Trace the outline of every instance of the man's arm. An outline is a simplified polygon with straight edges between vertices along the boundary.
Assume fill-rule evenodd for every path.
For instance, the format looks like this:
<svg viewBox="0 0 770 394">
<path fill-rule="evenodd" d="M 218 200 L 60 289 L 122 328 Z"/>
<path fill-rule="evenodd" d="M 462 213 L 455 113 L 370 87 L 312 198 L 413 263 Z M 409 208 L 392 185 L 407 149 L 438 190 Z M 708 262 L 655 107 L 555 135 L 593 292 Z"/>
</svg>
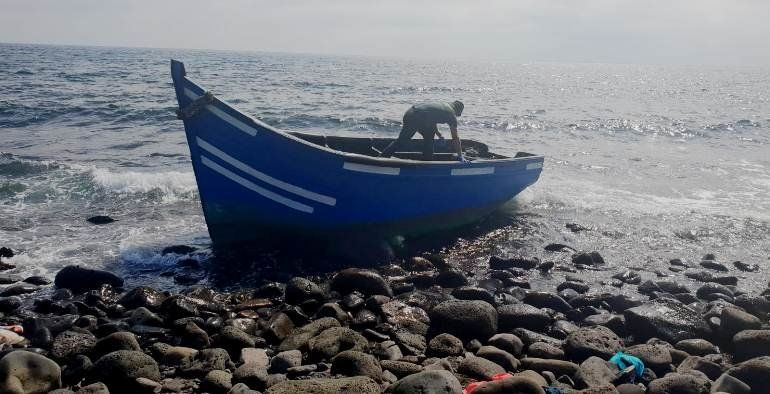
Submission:
<svg viewBox="0 0 770 394">
<path fill-rule="evenodd" d="M 458 135 L 457 128 L 456 126 L 452 126 L 454 127 L 450 127 L 451 134 L 456 153 L 457 153 L 458 157 L 462 157 L 462 151 L 461 142 Z"/>
</svg>

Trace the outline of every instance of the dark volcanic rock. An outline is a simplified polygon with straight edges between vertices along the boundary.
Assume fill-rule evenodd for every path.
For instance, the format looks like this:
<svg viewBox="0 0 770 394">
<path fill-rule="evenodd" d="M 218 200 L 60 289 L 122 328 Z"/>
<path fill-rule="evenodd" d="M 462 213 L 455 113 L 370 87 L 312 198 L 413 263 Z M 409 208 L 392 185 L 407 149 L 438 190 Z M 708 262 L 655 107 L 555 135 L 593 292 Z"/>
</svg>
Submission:
<svg viewBox="0 0 770 394">
<path fill-rule="evenodd" d="M 531 357 L 527 357 L 520 360 L 522 369 L 530 369 L 537 372 L 550 371 L 557 375 L 566 375 L 573 376 L 579 369 L 578 365 L 569 361 L 549 359 L 543 359 Z"/>
<path fill-rule="evenodd" d="M 644 305 L 628 309 L 624 313 L 629 331 L 640 340 L 657 337 L 672 343 L 685 339 L 710 336 L 711 331 L 700 313 L 685 305 L 670 299 L 665 298 L 654 300 Z"/>
<path fill-rule="evenodd" d="M 577 264 L 589 266 L 602 265 L 606 263 L 603 258 L 598 252 L 594 251 L 592 252 L 579 252 L 573 255 L 572 260 L 573 264 Z"/>
<path fill-rule="evenodd" d="M 659 375 L 663 375 L 667 372 L 670 371 L 673 360 L 668 348 L 660 345 L 646 344 L 639 344 L 626 349 L 626 353 L 637 357 L 643 361 L 646 367 L 650 368 Z"/>
<path fill-rule="evenodd" d="M 367 376 L 377 381 L 382 381 L 382 369 L 379 363 L 375 357 L 369 354 L 353 350 L 341 352 L 332 358 L 331 374 L 340 374 L 348 376 Z"/>
<path fill-rule="evenodd" d="M 582 362 L 575 376 L 575 380 L 581 385 L 587 387 L 594 387 L 603 385 L 612 382 L 619 371 L 617 366 L 599 357 L 592 356 Z"/>
<path fill-rule="evenodd" d="M 750 386 L 752 390 L 751 393 L 758 393 L 765 392 L 767 387 L 767 380 L 770 375 L 770 356 L 762 356 L 745 361 L 729 369 L 726 373 L 740 380 Z"/>
<path fill-rule="evenodd" d="M 10 248 L 6 247 L 0 247 L 0 258 L 10 258 L 14 256 L 14 252 Z"/>
<path fill-rule="evenodd" d="M 710 354 L 716 354 L 720 353 L 719 348 L 710 342 L 703 339 L 697 338 L 692 339 L 688 339 L 680 341 L 675 344 L 675 348 L 686 352 L 691 355 L 700 356 L 704 356 Z"/>
<path fill-rule="evenodd" d="M 558 295 L 549 292 L 537 291 L 527 291 L 525 296 L 522 301 L 527 304 L 540 308 L 549 308 L 564 313 L 572 309 L 570 304 Z"/>
<path fill-rule="evenodd" d="M 760 269 L 758 264 L 750 264 L 739 261 L 734 261 L 733 265 L 740 270 L 746 272 L 756 272 Z"/>
<path fill-rule="evenodd" d="M 16 310 L 21 306 L 22 302 L 20 297 L 16 296 L 12 296 L 8 297 L 0 297 L 0 312 L 7 313 L 12 312 Z"/>
<path fill-rule="evenodd" d="M 520 327 L 536 331 L 545 329 L 551 321 L 551 317 L 541 309 L 531 305 L 520 303 L 522 304 L 513 304 L 500 306 L 497 310 L 498 316 L 498 324 L 500 330 L 507 331 Z"/>
<path fill-rule="evenodd" d="M 518 359 L 508 352 L 493 346 L 483 346 L 476 352 L 476 356 L 484 358 L 493 362 L 502 367 L 507 371 L 514 371 L 518 369 L 520 364 Z"/>
<path fill-rule="evenodd" d="M 730 337 L 741 331 L 747 330 L 758 329 L 760 328 L 762 323 L 760 319 L 753 315 L 732 307 L 724 307 L 721 312 L 720 319 L 721 323 L 720 328 L 724 334 Z"/>
<path fill-rule="evenodd" d="M 654 380 L 648 386 L 647 394 L 670 394 L 675 393 L 698 394 L 708 394 L 710 387 L 710 381 L 704 378 L 700 378 L 692 375 L 688 375 L 673 373 L 662 378 Z"/>
<path fill-rule="evenodd" d="M 325 297 L 324 293 L 318 285 L 308 279 L 300 277 L 294 277 L 287 283 L 284 291 L 285 297 L 285 301 L 290 304 L 299 304 L 307 300 L 323 301 Z"/>
<path fill-rule="evenodd" d="M 516 256 L 508 258 L 504 258 L 496 256 L 491 256 L 489 260 L 489 268 L 496 270 L 500 270 L 514 268 L 523 269 L 527 270 L 532 269 L 538 266 L 539 262 L 538 258 L 529 258 L 522 256 Z"/>
<path fill-rule="evenodd" d="M 157 290 L 150 287 L 141 286 L 134 288 L 123 295 L 117 302 L 128 309 L 134 309 L 140 307 L 144 307 L 152 310 L 156 310 L 166 298 L 164 294 Z"/>
<path fill-rule="evenodd" d="M 179 370 L 183 375 L 200 377 L 204 376 L 209 372 L 213 370 L 224 370 L 232 368 L 233 364 L 229 355 L 225 349 L 217 348 L 204 349 L 196 353 L 192 358 L 188 358 L 184 360 Z"/>
<path fill-rule="evenodd" d="M 688 371 L 698 371 L 704 373 L 710 380 L 715 380 L 722 374 L 722 369 L 720 365 L 698 356 L 689 356 L 678 365 L 677 370 L 678 373 L 688 373 Z"/>
<path fill-rule="evenodd" d="M 345 327 L 333 327 L 325 330 L 308 341 L 308 347 L 312 358 L 318 360 L 329 360 L 341 352 L 346 350 L 365 351 L 368 349 L 368 342 L 365 337 L 353 330 Z"/>
<path fill-rule="evenodd" d="M 521 356 L 524 345 L 521 339 L 519 339 L 516 335 L 505 333 L 501 333 L 493 336 L 489 339 L 488 344 L 504 350 L 508 352 L 517 357 Z"/>
<path fill-rule="evenodd" d="M 340 327 L 340 323 L 336 319 L 329 317 L 325 317 L 316 320 L 292 331 L 292 332 L 280 345 L 278 351 L 295 350 L 300 350 L 306 348 L 310 339 L 327 329 L 333 327 Z"/>
<path fill-rule="evenodd" d="M 735 348 L 735 357 L 739 360 L 746 360 L 751 358 L 770 355 L 770 330 L 747 330 L 737 333 L 733 338 L 733 344 Z"/>
<path fill-rule="evenodd" d="M 570 334 L 565 341 L 564 348 L 566 354 L 571 357 L 578 360 L 583 360 L 589 357 L 594 356 L 607 359 L 623 348 L 623 342 L 616 334 L 606 327 L 600 326 L 582 328 Z"/>
<path fill-rule="evenodd" d="M 489 291 L 481 287 L 465 286 L 455 288 L 451 293 L 455 298 L 463 300 L 478 300 L 487 302 L 494 306 L 496 302 L 494 295 Z"/>
<path fill-rule="evenodd" d="M 161 377 L 157 363 L 149 356 L 141 352 L 124 350 L 120 350 L 107 354 L 96 361 L 92 369 L 91 381 L 98 381 L 106 383 L 112 392 L 118 392 L 133 393 L 138 391 L 139 387 L 136 381 L 137 378 L 146 378 L 155 381 L 159 381 Z"/>
<path fill-rule="evenodd" d="M 477 338 L 485 339 L 490 337 L 495 334 L 497 330 L 498 317 L 496 309 L 486 302 L 480 301 L 451 300 L 440 303 L 430 313 L 430 329 L 435 334 L 445 332 L 456 336 L 461 339 L 466 340 Z"/>
<path fill-rule="evenodd" d="M 98 215 L 87 218 L 86 220 L 91 223 L 94 224 L 98 225 L 111 223 L 117 220 L 105 215 Z"/>
<path fill-rule="evenodd" d="M 472 356 L 468 356 L 461 361 L 457 369 L 458 372 L 475 379 L 484 380 L 490 380 L 495 375 L 506 372 L 504 368 L 494 362 L 481 357 Z"/>
<path fill-rule="evenodd" d="M 462 341 L 458 338 L 450 334 L 443 333 L 432 338 L 428 344 L 427 351 L 429 356 L 439 357 L 454 356 L 459 356 L 463 354 L 464 350 Z"/>
<path fill-rule="evenodd" d="M 317 378 L 301 380 L 287 380 L 279 382 L 269 387 L 264 394 L 296 394 L 300 393 L 319 394 L 332 394 L 347 393 L 370 394 L 379 394 L 381 391 L 380 385 L 369 377 L 362 376 L 335 379 L 321 378 Z"/>
<path fill-rule="evenodd" d="M 751 394 L 751 387 L 746 384 L 738 379 L 731 376 L 727 374 L 724 374 L 717 378 L 712 385 L 711 390 L 712 393 L 719 393 L 742 394 Z"/>
<path fill-rule="evenodd" d="M 527 355 L 530 357 L 542 358 L 547 359 L 563 359 L 565 355 L 564 351 L 557 347 L 547 343 L 543 342 L 537 342 L 530 345 L 527 350 Z"/>
<path fill-rule="evenodd" d="M 712 260 L 702 260 L 700 263 L 701 266 L 705 268 L 713 270 L 722 272 L 726 272 L 730 270 L 724 265 L 720 263 L 716 262 Z"/>
<path fill-rule="evenodd" d="M 123 287 L 123 279 L 107 271 L 97 270 L 85 268 L 75 265 L 64 267 L 57 274 L 54 282 L 57 288 L 66 288 L 76 292 L 84 292 L 89 290 L 98 289 L 104 284 L 108 284 L 114 287 Z"/>
<path fill-rule="evenodd" d="M 20 276 L 12 274 L 0 274 L 0 285 L 12 284 L 21 281 L 22 279 Z"/>
<path fill-rule="evenodd" d="M 77 354 L 82 354 L 90 352 L 94 347 L 97 341 L 96 337 L 88 331 L 82 330 L 84 331 L 65 331 L 58 335 L 56 337 L 53 342 L 51 353 L 56 359 L 64 359 Z"/>
<path fill-rule="evenodd" d="M 390 287 L 384 279 L 377 273 L 373 271 L 354 268 L 350 268 L 340 271 L 335 275 L 330 284 L 331 289 L 339 292 L 342 294 L 347 294 L 356 290 L 366 295 L 383 295 L 392 297 L 393 293 Z"/>
<path fill-rule="evenodd" d="M 141 351 L 141 348 L 134 334 L 127 332 L 115 332 L 102 338 L 97 341 L 92 351 L 95 357 L 100 357 L 113 351 L 122 350 Z"/>
<path fill-rule="evenodd" d="M 437 285 L 447 288 L 454 288 L 467 285 L 468 283 L 468 279 L 462 271 L 453 269 L 449 269 L 441 272 L 439 274 L 436 278 L 435 281 Z"/>
<path fill-rule="evenodd" d="M 0 291 L 0 297 L 8 297 L 26 294 L 33 293 L 39 290 L 41 288 L 38 286 L 26 283 L 19 283 L 5 288 Z"/>
</svg>

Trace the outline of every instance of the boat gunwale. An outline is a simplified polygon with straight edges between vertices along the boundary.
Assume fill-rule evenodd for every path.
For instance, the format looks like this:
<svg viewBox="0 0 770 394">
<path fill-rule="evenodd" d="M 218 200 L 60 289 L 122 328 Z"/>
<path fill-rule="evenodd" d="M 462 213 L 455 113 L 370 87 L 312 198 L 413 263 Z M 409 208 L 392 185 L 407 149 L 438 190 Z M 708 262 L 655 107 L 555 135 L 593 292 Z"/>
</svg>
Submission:
<svg viewBox="0 0 770 394">
<path fill-rule="evenodd" d="M 313 148 L 342 157 L 347 161 L 386 167 L 396 166 L 401 167 L 432 167 L 471 168 L 477 165 L 495 165 L 510 164 L 529 161 L 543 161 L 545 156 L 524 152 L 517 152 L 528 155 L 519 157 L 510 157 L 498 159 L 478 159 L 468 163 L 464 163 L 457 161 L 427 161 L 396 158 L 392 157 L 388 158 L 375 157 L 342 151 L 319 145 L 295 136 L 289 132 L 283 131 L 255 118 L 232 104 L 225 101 L 212 93 L 214 101 L 210 105 L 219 103 L 253 123 L 249 126 L 257 126 L 265 129 L 291 141 L 300 143 Z M 183 67 L 182 79 L 205 93 L 210 91 L 205 89 L 195 79 L 188 77 L 185 69 Z M 362 137 L 347 137 L 351 138 L 364 138 Z M 178 62 L 172 58 L 172 62 Z M 181 86 L 182 90 L 187 87 Z"/>
</svg>

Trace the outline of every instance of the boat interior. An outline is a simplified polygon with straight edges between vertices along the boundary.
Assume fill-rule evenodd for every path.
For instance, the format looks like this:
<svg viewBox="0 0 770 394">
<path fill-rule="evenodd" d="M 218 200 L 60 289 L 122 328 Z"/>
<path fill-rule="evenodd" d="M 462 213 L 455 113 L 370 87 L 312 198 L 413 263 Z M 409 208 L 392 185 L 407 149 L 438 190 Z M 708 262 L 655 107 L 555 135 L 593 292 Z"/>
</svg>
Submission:
<svg viewBox="0 0 770 394">
<path fill-rule="evenodd" d="M 381 151 L 387 147 L 395 139 L 386 138 L 330 136 L 292 132 L 292 135 L 311 143 L 343 152 L 352 153 L 374 157 L 378 157 Z M 476 141 L 463 139 L 462 143 L 464 156 L 469 160 L 480 159 L 504 159 L 508 157 L 490 152 L 487 145 Z M 422 138 L 413 138 L 398 149 L 391 157 L 420 161 L 425 160 L 422 150 L 423 142 Z M 432 161 L 457 161 L 450 140 L 435 140 Z M 529 153 L 519 152 L 515 157 L 529 156 Z"/>
</svg>

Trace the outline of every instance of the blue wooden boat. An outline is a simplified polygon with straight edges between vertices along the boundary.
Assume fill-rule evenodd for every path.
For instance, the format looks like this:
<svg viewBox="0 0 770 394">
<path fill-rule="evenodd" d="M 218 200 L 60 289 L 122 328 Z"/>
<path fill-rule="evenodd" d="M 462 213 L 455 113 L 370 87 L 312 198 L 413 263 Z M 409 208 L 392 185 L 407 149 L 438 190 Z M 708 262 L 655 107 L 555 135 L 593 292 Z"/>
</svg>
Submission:
<svg viewBox="0 0 770 394">
<path fill-rule="evenodd" d="M 244 242 L 251 243 L 288 236 L 333 237 L 343 233 L 410 236 L 469 223 L 489 214 L 537 180 L 543 165 L 543 156 L 520 152 L 511 158 L 491 153 L 486 145 L 475 141 L 463 140 L 464 151 L 471 163 L 458 162 L 448 147 L 437 150 L 432 161 L 421 161 L 421 140 L 414 140 L 391 158 L 378 158 L 377 153 L 394 139 L 328 136 L 284 132 L 247 115 L 214 96 L 188 77 L 183 63 L 171 60 L 171 71 L 179 107 L 179 117 L 183 120 L 204 215 L 214 246 Z"/>
</svg>

